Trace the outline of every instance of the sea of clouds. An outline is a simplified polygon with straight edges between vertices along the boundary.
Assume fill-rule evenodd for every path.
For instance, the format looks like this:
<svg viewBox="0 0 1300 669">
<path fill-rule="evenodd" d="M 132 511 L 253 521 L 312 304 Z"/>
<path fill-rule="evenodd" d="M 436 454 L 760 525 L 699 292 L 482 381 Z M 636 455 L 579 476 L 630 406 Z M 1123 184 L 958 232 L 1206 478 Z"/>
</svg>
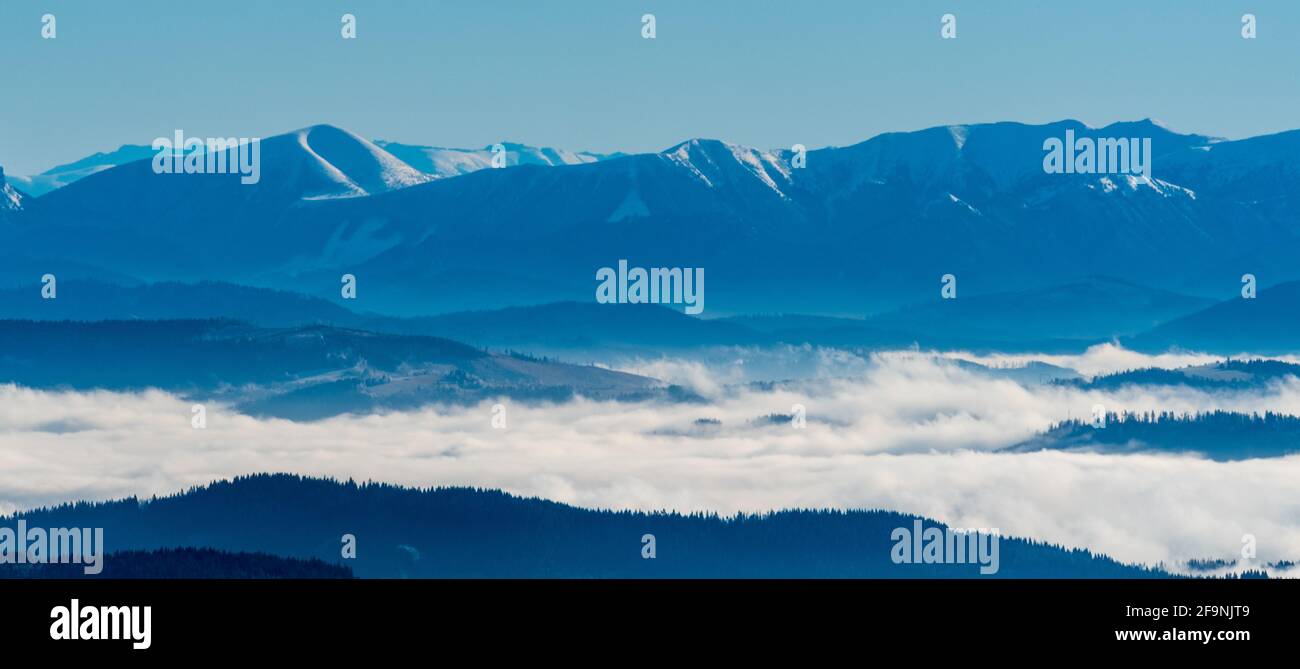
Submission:
<svg viewBox="0 0 1300 669">
<path fill-rule="evenodd" d="M 857 356 L 805 348 L 787 353 L 819 366 L 816 374 L 771 387 L 748 385 L 757 352 L 736 350 L 707 362 L 666 358 L 622 361 L 620 368 L 687 385 L 706 399 L 700 403 L 570 401 L 562 404 L 528 405 L 506 401 L 506 429 L 492 428 L 493 403 L 303 422 L 254 418 L 208 404 L 206 429 L 191 428 L 191 401 L 161 392 L 55 392 L 0 385 L 0 513 L 73 500 L 168 494 L 234 475 L 268 471 L 375 480 L 415 486 L 464 485 L 494 488 L 589 507 L 731 512 L 801 507 L 886 508 L 928 516 L 961 527 L 997 528 L 1007 534 L 1100 551 L 1124 561 L 1167 564 L 1194 558 L 1235 559 L 1246 535 L 1255 535 L 1261 561 L 1300 558 L 1300 456 L 1220 463 L 1185 454 L 997 453 L 1068 417 L 1087 417 L 1096 403 L 1113 410 L 1270 410 L 1300 415 L 1300 382 L 1282 382 L 1262 391 L 1214 393 L 1181 388 L 1135 389 L 1101 392 L 1048 384 L 1029 384 L 955 360 L 976 360 L 1006 369 L 1033 358 L 1094 373 L 1146 366 L 1172 367 L 1214 361 L 1196 354 L 1148 357 L 1113 347 L 1098 347 L 1077 357 L 1027 356 L 1017 359 L 905 352 Z M 797 403 L 807 407 L 807 428 L 797 429 L 782 417 Z"/>
</svg>

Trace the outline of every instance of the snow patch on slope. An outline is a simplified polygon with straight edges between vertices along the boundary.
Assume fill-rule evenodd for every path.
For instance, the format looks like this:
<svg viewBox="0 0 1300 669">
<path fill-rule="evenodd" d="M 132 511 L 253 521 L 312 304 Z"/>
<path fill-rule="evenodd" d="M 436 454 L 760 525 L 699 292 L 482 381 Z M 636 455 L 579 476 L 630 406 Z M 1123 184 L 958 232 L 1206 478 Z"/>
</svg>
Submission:
<svg viewBox="0 0 1300 669">
<path fill-rule="evenodd" d="M 956 147 L 959 151 L 963 148 L 969 133 L 969 128 L 965 126 L 953 125 L 955 126 L 948 126 L 947 128 L 954 142 Z"/>
<path fill-rule="evenodd" d="M 1132 193 L 1145 190 L 1150 190 L 1166 198 L 1180 196 L 1196 199 L 1197 195 L 1194 190 L 1169 182 L 1159 179 L 1152 179 L 1143 175 L 1125 174 L 1098 177 L 1096 184 L 1088 183 L 1087 187 L 1096 191 L 1099 185 L 1103 193 L 1108 194 L 1117 192 L 1124 193 Z M 1122 185 L 1115 180 L 1117 176 Z"/>
<path fill-rule="evenodd" d="M 0 168 L 0 211 L 20 211 L 23 207 L 23 198 L 22 194 L 12 187 L 6 180 L 3 168 Z"/>
</svg>

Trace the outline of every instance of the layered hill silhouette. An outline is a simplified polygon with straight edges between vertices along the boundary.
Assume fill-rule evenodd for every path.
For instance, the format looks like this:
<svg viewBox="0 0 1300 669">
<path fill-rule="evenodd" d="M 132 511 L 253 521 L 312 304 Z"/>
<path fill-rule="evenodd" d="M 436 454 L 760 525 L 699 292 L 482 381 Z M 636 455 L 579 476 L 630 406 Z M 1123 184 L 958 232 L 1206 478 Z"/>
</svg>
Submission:
<svg viewBox="0 0 1300 669">
<path fill-rule="evenodd" d="M 200 401 L 206 398 L 230 402 L 246 413 L 306 420 L 341 414 L 416 408 L 431 404 L 471 403 L 496 398 L 560 402 L 579 394 L 589 398 L 639 400 L 671 395 L 675 390 L 649 378 L 588 366 L 571 365 L 519 355 L 491 353 L 450 340 L 433 337 L 384 334 L 321 325 L 284 328 L 263 328 L 229 320 L 67 322 L 0 321 L 0 382 L 44 389 L 168 390 Z"/>
<path fill-rule="evenodd" d="M 1300 281 L 1291 281 L 1260 289 L 1254 299 L 1232 297 L 1207 308 L 1162 324 L 1125 341 L 1126 345 L 1141 350 L 1162 350 L 1174 347 L 1228 354 L 1248 353 L 1265 354 L 1291 353 L 1300 350 Z"/>
<path fill-rule="evenodd" d="M 1212 305 L 1212 300 L 1140 286 L 1131 282 L 1103 277 L 1090 277 L 1067 285 L 1021 291 L 969 296 L 951 300 L 937 299 L 887 312 L 867 319 L 874 327 L 910 332 L 959 334 L 970 339 L 998 340 L 1008 342 L 1067 337 L 1083 340 L 1103 340 L 1141 332 Z"/>
<path fill-rule="evenodd" d="M 816 345 L 873 348 L 954 348 L 1038 351 L 1074 350 L 1120 337 L 1138 337 L 1142 330 L 1201 310 L 1213 302 L 1100 276 L 1067 285 L 1019 292 L 969 296 L 956 300 L 932 300 L 878 314 L 854 318 L 783 314 L 698 318 L 666 306 L 645 304 L 606 305 L 593 302 L 567 302 L 398 318 L 350 309 L 344 303 L 282 290 L 208 281 L 123 284 L 73 278 L 60 281 L 58 299 L 43 299 L 39 282 L 0 291 L 0 319 L 61 320 L 161 320 L 231 318 L 269 327 L 320 324 L 397 334 L 437 336 L 495 349 L 550 352 L 605 350 L 685 349 L 712 346 Z M 1180 338 L 1174 336 L 1161 346 L 1176 345 Z"/>
<path fill-rule="evenodd" d="M 580 509 L 555 502 L 513 496 L 499 491 L 459 488 L 413 489 L 373 483 L 361 484 L 279 474 L 250 476 L 212 484 L 167 497 L 67 505 L 20 514 L 31 526 L 54 527 L 76 526 L 103 527 L 106 544 L 115 552 L 181 546 L 257 552 L 344 565 L 359 577 L 460 578 L 731 578 L 760 577 L 979 578 L 977 564 L 894 564 L 890 558 L 893 529 L 913 526 L 914 516 L 879 510 L 847 511 L 799 510 L 729 517 Z M 1006 536 L 1000 538 L 998 578 L 1133 578 L 1165 576 L 1164 572 L 1122 564 L 1104 556 Z M 342 536 L 349 533 L 356 539 L 356 559 L 341 559 Z M 644 535 L 655 536 L 656 558 L 642 558 Z"/>
<path fill-rule="evenodd" d="M 35 282 L 8 289 L 0 289 L 0 319 L 55 321 L 233 319 L 270 327 L 284 327 L 315 324 L 357 327 L 368 318 L 329 300 L 280 290 L 209 281 L 191 283 L 171 282 L 122 284 L 73 277 L 59 280 L 57 299 L 43 299 L 40 284 Z"/>
</svg>

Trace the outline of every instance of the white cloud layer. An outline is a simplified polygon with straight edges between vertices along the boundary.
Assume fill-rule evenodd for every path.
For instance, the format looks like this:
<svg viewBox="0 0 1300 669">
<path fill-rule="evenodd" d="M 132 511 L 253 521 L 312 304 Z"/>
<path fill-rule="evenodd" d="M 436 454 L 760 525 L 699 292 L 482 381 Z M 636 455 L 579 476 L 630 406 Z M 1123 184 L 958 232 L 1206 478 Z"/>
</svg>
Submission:
<svg viewBox="0 0 1300 669">
<path fill-rule="evenodd" d="M 560 405 L 528 406 L 507 402 L 507 429 L 493 429 L 491 405 L 336 418 L 312 423 L 256 419 L 209 405 L 205 431 L 190 427 L 190 402 L 164 393 L 46 392 L 0 385 L 0 512 L 71 500 L 169 493 L 229 476 L 270 470 L 376 480 L 408 485 L 475 485 L 592 507 L 732 511 L 800 507 L 888 508 L 930 516 L 960 527 L 997 527 L 1004 533 L 1097 550 L 1122 560 L 1148 563 L 1237 556 L 1244 534 L 1256 535 L 1261 560 L 1300 559 L 1300 457 L 1221 463 L 1180 455 L 1006 454 L 991 451 L 1016 443 L 1068 416 L 1087 416 L 1096 403 L 1113 410 L 1173 409 L 1300 412 L 1300 382 L 1281 383 L 1265 391 L 1218 394 L 1182 389 L 1094 392 L 1054 386 L 1026 386 L 927 356 L 896 354 L 857 360 L 841 378 L 802 381 L 764 391 L 727 386 L 736 376 L 686 361 L 664 360 L 638 363 L 686 379 L 710 399 L 706 405 L 575 401 Z M 808 407 L 807 429 L 758 418 L 789 413 L 796 402 Z M 721 425 L 694 424 L 701 418 L 717 419 Z"/>
<path fill-rule="evenodd" d="M 966 352 L 949 352 L 942 355 L 951 359 L 960 359 L 994 367 L 1017 367 L 1031 361 L 1037 361 L 1072 369 L 1087 377 L 1144 368 L 1173 369 L 1196 365 L 1202 365 L 1221 361 L 1224 357 L 1204 353 L 1189 351 L 1174 351 L 1153 355 L 1132 351 L 1114 344 L 1099 344 L 1091 347 L 1079 354 L 1008 354 L 1004 353 L 978 354 Z M 1269 356 L 1269 358 L 1299 364 L 1300 360 L 1294 356 Z M 1237 358 L 1261 357 L 1243 353 L 1230 357 Z"/>
</svg>

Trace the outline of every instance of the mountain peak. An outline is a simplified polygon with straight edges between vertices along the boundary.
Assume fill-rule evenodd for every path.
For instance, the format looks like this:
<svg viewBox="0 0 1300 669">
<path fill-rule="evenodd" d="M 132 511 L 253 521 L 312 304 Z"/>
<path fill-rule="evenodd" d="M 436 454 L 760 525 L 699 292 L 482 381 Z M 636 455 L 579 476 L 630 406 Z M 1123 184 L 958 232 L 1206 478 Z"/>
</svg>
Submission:
<svg viewBox="0 0 1300 669">
<path fill-rule="evenodd" d="M 684 151 L 703 150 L 712 150 L 723 148 L 729 149 L 738 146 L 726 141 L 718 139 L 717 138 L 692 138 L 678 143 L 661 152 L 664 154 L 672 154 Z"/>
<path fill-rule="evenodd" d="M 725 184 L 738 185 L 752 178 L 757 180 L 781 197 L 786 198 L 783 188 L 791 182 L 791 168 L 779 152 L 755 149 L 716 139 L 697 138 L 682 142 L 660 153 L 664 159 L 689 171 L 693 176 L 707 185 L 715 188 Z"/>
<path fill-rule="evenodd" d="M 291 142 L 308 155 L 314 165 L 315 175 L 332 184 L 304 194 L 309 199 L 375 194 L 418 184 L 430 180 L 427 176 L 373 143 L 347 130 L 328 124 L 316 124 L 265 140 L 265 158 L 276 161 L 280 149 Z"/>
<path fill-rule="evenodd" d="M 344 133 L 356 138 L 360 139 L 358 136 L 338 126 L 328 123 L 317 123 L 306 126 L 293 132 L 306 132 L 319 131 Z"/>
</svg>

